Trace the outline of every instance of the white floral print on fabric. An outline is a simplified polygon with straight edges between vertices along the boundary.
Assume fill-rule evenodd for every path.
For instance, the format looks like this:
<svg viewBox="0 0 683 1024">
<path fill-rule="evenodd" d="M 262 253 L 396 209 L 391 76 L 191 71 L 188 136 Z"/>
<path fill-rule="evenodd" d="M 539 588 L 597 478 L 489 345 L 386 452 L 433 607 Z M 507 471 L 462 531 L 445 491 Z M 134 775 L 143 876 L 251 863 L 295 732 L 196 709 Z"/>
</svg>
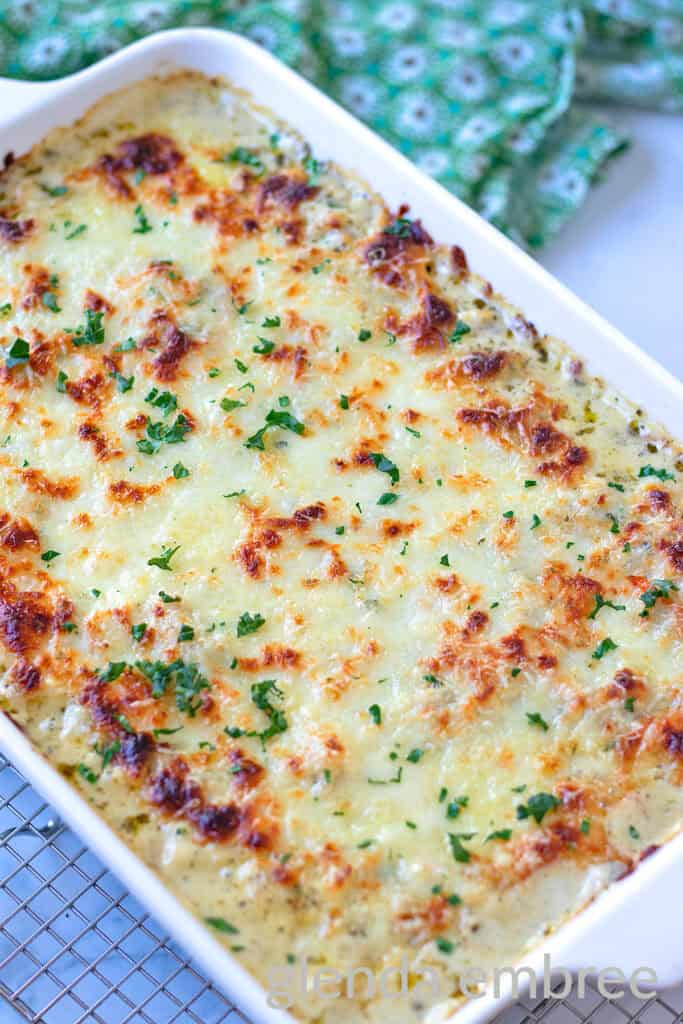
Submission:
<svg viewBox="0 0 683 1024">
<path fill-rule="evenodd" d="M 213 25 L 246 35 L 307 76 L 450 189 L 523 244 L 537 248 L 552 236 L 578 207 L 606 161 L 625 146 L 623 136 L 577 107 L 575 99 L 607 99 L 683 114 L 683 0 L 373 0 L 154 0 L 0 0 L 0 74 L 41 80 L 67 74 L 154 30 L 183 25 Z"/>
</svg>

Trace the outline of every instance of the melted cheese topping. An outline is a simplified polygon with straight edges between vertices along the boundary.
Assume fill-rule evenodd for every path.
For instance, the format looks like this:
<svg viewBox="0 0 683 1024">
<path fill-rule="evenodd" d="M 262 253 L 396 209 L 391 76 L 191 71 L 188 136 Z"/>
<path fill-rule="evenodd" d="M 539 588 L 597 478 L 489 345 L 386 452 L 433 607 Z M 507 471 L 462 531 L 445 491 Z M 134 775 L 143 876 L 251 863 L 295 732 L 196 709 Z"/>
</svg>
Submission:
<svg viewBox="0 0 683 1024">
<path fill-rule="evenodd" d="M 625 401 L 586 375 L 578 358 L 538 331 L 469 269 L 462 249 L 437 245 L 405 209 L 392 214 L 365 184 L 315 159 L 297 135 L 224 83 L 184 74 L 139 84 L 102 102 L 75 127 L 57 132 L 3 173 L 0 188 L 0 624 L 3 708 L 181 899 L 216 928 L 242 962 L 267 984 L 268 968 L 292 962 L 380 970 L 402 960 L 437 967 L 445 980 L 438 1011 L 427 997 L 390 1004 L 396 1021 L 424 1019 L 458 1003 L 462 970 L 510 963 L 678 827 L 682 811 L 683 462 L 679 448 Z M 383 1021 L 387 1006 L 365 994 L 343 1002 L 299 999 L 292 1012 L 306 1020 Z"/>
</svg>

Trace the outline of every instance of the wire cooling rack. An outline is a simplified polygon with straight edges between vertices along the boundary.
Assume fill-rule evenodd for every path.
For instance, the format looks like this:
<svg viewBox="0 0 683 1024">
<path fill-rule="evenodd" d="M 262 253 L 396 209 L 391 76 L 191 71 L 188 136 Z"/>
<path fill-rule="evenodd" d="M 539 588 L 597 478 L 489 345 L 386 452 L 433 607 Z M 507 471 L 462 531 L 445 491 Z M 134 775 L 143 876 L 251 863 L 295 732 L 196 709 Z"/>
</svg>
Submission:
<svg viewBox="0 0 683 1024">
<path fill-rule="evenodd" d="M 182 1024 L 250 1024 L 247 1020 L 203 975 L 103 865 L 63 823 L 23 777 L 0 754 L 0 1021 L 4 1024 Z M 683 1020 L 683 987 L 644 1003 L 631 996 L 609 1003 L 592 987 L 583 998 L 522 1000 L 502 1013 L 495 1024 L 642 1024 L 680 1024 Z"/>
</svg>

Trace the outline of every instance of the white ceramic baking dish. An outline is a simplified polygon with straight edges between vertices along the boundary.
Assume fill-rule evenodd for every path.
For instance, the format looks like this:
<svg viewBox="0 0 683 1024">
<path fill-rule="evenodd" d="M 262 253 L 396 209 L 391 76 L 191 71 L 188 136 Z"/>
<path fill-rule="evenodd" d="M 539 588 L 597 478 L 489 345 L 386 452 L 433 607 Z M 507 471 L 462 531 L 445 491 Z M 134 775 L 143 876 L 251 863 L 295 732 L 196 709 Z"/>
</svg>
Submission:
<svg viewBox="0 0 683 1024">
<path fill-rule="evenodd" d="M 71 123 L 104 95 L 147 76 L 179 66 L 227 76 L 296 127 L 312 145 L 317 156 L 338 161 L 372 183 L 393 208 L 406 201 L 438 241 L 463 245 L 471 266 L 524 311 L 542 331 L 558 335 L 583 356 L 588 367 L 645 408 L 677 436 L 683 436 L 683 385 L 567 290 L 520 249 L 345 111 L 263 50 L 244 39 L 225 32 L 196 29 L 156 34 L 73 76 L 57 82 L 33 84 L 0 79 L 0 153 L 22 154 L 54 126 Z M 540 974 L 547 955 L 553 964 L 575 970 L 616 966 L 627 974 L 644 965 L 656 971 L 658 990 L 683 980 L 679 903 L 683 890 L 683 834 L 679 834 L 626 878 L 614 885 L 523 961 Z M 0 715 L 0 747 L 19 769 L 244 1012 L 263 1024 L 291 1022 L 291 1016 L 268 1007 L 264 990 L 123 844 L 4 715 Z M 472 1001 L 457 1013 L 457 1024 L 479 1024 L 502 1006 L 490 995 Z"/>
</svg>

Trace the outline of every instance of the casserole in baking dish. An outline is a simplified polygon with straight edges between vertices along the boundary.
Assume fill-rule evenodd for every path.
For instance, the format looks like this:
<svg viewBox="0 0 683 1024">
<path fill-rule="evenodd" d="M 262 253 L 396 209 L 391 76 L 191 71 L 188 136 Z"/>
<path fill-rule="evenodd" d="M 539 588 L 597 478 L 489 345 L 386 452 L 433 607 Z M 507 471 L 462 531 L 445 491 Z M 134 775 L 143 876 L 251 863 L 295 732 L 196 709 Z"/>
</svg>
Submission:
<svg viewBox="0 0 683 1024">
<path fill-rule="evenodd" d="M 267 986 L 269 969 L 308 960 L 335 968 L 431 967 L 443 981 L 434 1004 L 456 1007 L 463 970 L 510 963 L 678 827 L 681 812 L 680 615 L 680 448 L 637 409 L 587 373 L 580 359 L 538 330 L 471 271 L 457 238 L 443 248 L 407 209 L 389 210 L 364 182 L 318 159 L 295 132 L 224 82 L 180 74 L 147 81 L 105 99 L 75 127 L 57 131 L 3 174 L 0 278 L 4 359 L 1 384 L 2 586 L 0 601 L 4 708 L 126 841 Z M 362 992 L 343 1009 L 348 1020 L 380 1019 L 387 1008 Z M 309 995 L 292 1008 L 304 1020 L 342 1012 Z M 398 1019 L 424 1019 L 431 1001 L 423 996 L 392 1008 Z"/>
</svg>

